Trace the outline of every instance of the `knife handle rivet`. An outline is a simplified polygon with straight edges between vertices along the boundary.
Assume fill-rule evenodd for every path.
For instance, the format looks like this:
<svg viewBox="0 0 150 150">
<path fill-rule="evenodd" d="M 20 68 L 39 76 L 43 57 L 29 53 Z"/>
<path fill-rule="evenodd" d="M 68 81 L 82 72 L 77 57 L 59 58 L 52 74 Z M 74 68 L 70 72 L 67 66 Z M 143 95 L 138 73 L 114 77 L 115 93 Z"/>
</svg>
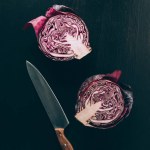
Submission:
<svg viewBox="0 0 150 150">
<path fill-rule="evenodd" d="M 68 146 L 66 145 L 68 144 L 64 144 L 64 147 Z"/>
</svg>

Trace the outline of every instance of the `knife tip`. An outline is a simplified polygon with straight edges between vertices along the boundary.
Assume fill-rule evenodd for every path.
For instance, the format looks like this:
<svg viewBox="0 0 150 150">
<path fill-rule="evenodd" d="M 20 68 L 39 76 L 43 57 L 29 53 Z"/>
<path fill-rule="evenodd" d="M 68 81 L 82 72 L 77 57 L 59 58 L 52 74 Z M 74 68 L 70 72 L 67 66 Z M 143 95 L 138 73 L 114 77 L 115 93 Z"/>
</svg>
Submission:
<svg viewBox="0 0 150 150">
<path fill-rule="evenodd" d="M 26 66 L 29 62 L 30 63 L 27 59 L 26 62 Z"/>
<path fill-rule="evenodd" d="M 32 66 L 32 65 L 27 59 L 26 62 L 26 66 L 29 67 L 27 66 Z"/>
<path fill-rule="evenodd" d="M 28 71 L 29 75 L 31 71 L 32 72 L 34 72 L 30 70 L 37 70 L 38 72 L 38 70 L 32 63 L 27 60 L 26 61 L 26 67 Z"/>
<path fill-rule="evenodd" d="M 28 60 L 26 60 L 26 65 L 28 71 L 30 67 L 33 66 Z"/>
</svg>

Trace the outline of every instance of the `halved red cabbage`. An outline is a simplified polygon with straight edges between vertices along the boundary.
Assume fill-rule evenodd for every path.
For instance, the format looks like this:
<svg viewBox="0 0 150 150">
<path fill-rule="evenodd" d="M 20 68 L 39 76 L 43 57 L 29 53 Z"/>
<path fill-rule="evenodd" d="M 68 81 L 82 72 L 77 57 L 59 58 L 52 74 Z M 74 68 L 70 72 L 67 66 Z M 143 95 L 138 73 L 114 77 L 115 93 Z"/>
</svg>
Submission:
<svg viewBox="0 0 150 150">
<path fill-rule="evenodd" d="M 30 24 L 32 25 L 35 31 L 38 40 L 39 46 L 39 47 L 44 54 L 48 57 L 54 60 L 59 61 L 65 61 L 70 60 L 76 58 L 76 59 L 80 59 L 92 51 L 89 42 L 89 33 L 87 28 L 84 22 L 80 17 L 76 15 L 72 9 L 63 5 L 53 5 L 55 6 L 49 8 L 47 11 L 45 16 L 41 16 L 27 23 L 25 27 L 26 27 Z"/>
<path fill-rule="evenodd" d="M 113 74 L 108 74 L 104 75 L 104 74 L 95 75 L 89 78 L 83 82 L 78 93 L 78 98 L 76 106 L 76 116 L 75 114 L 76 119 L 86 126 L 100 128 L 104 129 L 108 128 L 113 127 L 126 117 L 128 116 L 131 110 L 133 102 L 133 95 L 131 89 L 131 87 L 118 82 L 119 77 L 120 79 L 121 71 L 117 70 L 112 73 Z"/>
</svg>

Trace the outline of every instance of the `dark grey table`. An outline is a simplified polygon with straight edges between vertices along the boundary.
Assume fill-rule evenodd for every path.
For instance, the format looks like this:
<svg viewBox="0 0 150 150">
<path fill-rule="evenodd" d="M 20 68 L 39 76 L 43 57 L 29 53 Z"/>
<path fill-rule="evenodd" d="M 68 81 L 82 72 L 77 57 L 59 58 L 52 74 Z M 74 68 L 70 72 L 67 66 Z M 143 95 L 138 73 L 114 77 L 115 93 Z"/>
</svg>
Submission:
<svg viewBox="0 0 150 150">
<path fill-rule="evenodd" d="M 66 113 L 71 123 L 66 130 L 66 135 L 74 146 L 75 150 L 150 150 L 150 144 L 150 82 L 149 80 L 150 72 L 150 1 L 148 0 L 71 0 L 26 0 L 22 1 L 18 0 L 2 0 L 0 3 L 0 15 L 1 21 L 0 28 L 1 32 L 0 71 L 0 135 L 0 150 L 59 150 L 60 148 L 55 133 L 42 105 L 30 80 L 26 70 L 25 61 L 28 60 L 38 67 L 53 89 Z M 83 81 L 88 77 L 95 74 L 104 73 L 110 73 L 116 69 L 121 69 L 123 73 L 120 80 L 131 85 L 134 92 L 134 103 L 132 111 L 129 117 L 114 128 L 106 130 L 99 130 L 85 127 L 75 120 L 74 116 L 75 112 L 74 108 L 76 102 L 78 89 Z M 38 48 L 36 38 L 32 27 L 24 32 L 23 27 L 26 22 L 40 15 L 44 15 L 46 9 L 53 4 L 61 4 L 66 5 L 74 9 L 87 24 L 90 34 L 90 41 L 93 52 L 79 61 L 75 60 L 67 62 L 54 62 L 44 56 Z"/>
</svg>

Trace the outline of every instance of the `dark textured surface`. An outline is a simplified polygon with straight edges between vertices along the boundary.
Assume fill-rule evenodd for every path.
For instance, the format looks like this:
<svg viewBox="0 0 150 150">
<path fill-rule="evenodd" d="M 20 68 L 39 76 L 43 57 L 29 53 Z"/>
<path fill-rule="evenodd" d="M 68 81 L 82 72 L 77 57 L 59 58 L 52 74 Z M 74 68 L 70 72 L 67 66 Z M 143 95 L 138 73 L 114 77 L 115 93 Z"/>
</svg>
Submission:
<svg viewBox="0 0 150 150">
<path fill-rule="evenodd" d="M 25 63 L 26 59 L 30 61 L 40 70 L 52 87 L 69 119 L 71 123 L 66 130 L 66 135 L 74 146 L 75 150 L 99 150 L 103 149 L 108 150 L 150 150 L 150 108 L 150 100 L 149 96 L 150 92 L 149 84 L 150 68 L 149 69 L 150 61 L 150 0 L 144 0 L 93 0 L 31 0 L 22 1 L 16 0 L 2 0 L 0 3 L 0 12 L 1 22 L 0 26 L 1 32 L 1 39 L 0 70 L 1 76 L 0 81 L 1 85 L 0 104 L 0 150 L 59 150 L 60 148 L 51 124 L 45 112 L 27 73 Z M 74 107 L 76 102 L 77 92 L 82 82 L 88 77 L 95 74 L 111 72 L 116 69 L 121 69 L 123 73 L 121 79 L 132 86 L 134 93 L 134 103 L 132 111 L 129 117 L 124 121 L 114 128 L 106 130 L 101 130 L 85 127 L 74 119 Z M 36 38 L 33 29 L 29 28 L 25 32 L 22 28 L 26 22 L 40 15 L 44 15 L 46 9 L 53 4 L 63 4 L 73 8 L 85 22 L 90 32 L 90 42 L 94 52 L 79 61 L 75 60 L 68 62 L 54 62 L 45 57 L 38 48 Z"/>
</svg>

